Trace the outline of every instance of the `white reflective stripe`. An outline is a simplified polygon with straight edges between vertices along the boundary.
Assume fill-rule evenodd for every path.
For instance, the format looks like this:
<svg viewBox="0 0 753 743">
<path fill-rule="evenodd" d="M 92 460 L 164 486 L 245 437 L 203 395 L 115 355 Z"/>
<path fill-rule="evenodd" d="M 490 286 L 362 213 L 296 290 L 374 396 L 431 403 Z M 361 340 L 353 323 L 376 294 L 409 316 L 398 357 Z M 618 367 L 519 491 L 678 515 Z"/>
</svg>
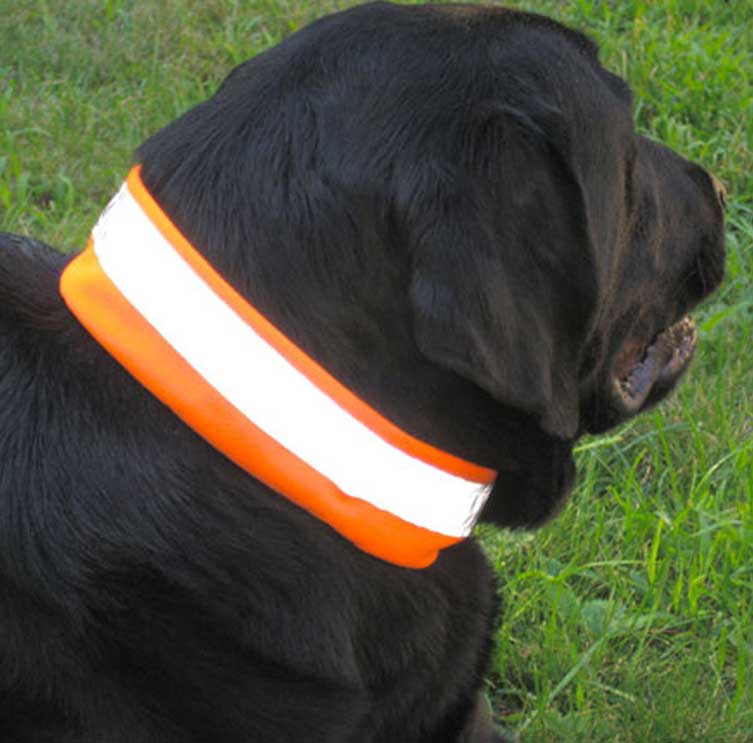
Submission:
<svg viewBox="0 0 753 743">
<path fill-rule="evenodd" d="M 102 269 L 130 303 L 198 374 L 251 422 L 334 483 L 345 493 L 363 500 L 408 522 L 448 536 L 468 536 L 492 488 L 445 472 L 411 456 L 385 441 L 327 396 L 254 331 L 190 267 L 158 230 L 124 185 L 105 210 L 93 230 L 94 249 Z"/>
</svg>

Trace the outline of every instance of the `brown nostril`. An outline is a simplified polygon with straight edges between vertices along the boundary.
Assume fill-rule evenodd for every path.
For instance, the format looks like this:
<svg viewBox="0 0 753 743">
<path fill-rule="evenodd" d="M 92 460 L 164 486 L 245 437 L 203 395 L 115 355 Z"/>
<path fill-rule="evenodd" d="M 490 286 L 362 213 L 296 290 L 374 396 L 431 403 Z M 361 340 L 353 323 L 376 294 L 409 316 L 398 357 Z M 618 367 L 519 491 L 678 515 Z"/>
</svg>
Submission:
<svg viewBox="0 0 753 743">
<path fill-rule="evenodd" d="M 727 190 L 724 184 L 715 176 L 711 174 L 711 179 L 717 196 L 722 207 L 726 207 L 727 201 Z"/>
</svg>

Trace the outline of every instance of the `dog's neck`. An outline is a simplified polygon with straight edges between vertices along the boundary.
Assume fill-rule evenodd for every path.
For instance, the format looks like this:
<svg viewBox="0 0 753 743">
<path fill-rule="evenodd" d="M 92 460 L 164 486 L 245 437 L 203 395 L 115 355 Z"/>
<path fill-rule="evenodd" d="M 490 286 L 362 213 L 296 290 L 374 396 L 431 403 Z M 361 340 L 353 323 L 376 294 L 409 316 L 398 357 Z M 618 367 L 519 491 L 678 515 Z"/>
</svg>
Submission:
<svg viewBox="0 0 753 743">
<path fill-rule="evenodd" d="M 95 226 L 87 249 L 67 266 L 61 280 L 61 292 L 67 304 L 90 333 L 137 379 L 194 430 L 244 470 L 329 525 L 361 549 L 381 559 L 406 567 L 421 568 L 433 563 L 441 550 L 469 536 L 496 478 L 496 472 L 471 463 L 417 439 L 390 422 L 307 356 L 228 284 L 183 236 L 144 187 L 136 167 Z"/>
</svg>

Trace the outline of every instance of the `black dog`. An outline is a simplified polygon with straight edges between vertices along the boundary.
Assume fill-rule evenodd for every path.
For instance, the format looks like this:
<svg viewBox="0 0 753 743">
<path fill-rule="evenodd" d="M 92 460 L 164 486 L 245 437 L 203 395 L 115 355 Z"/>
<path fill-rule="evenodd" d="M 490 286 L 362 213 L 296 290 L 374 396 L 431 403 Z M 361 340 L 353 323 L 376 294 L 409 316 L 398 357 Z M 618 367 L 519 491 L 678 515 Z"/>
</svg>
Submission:
<svg viewBox="0 0 753 743">
<path fill-rule="evenodd" d="M 491 8 L 373 3 L 323 19 L 235 70 L 214 97 L 166 127 L 139 149 L 145 185 L 174 222 L 220 273 L 304 351 L 380 413 L 420 440 L 500 473 L 481 518 L 511 527 L 534 527 L 559 509 L 573 482 L 572 446 L 581 433 L 603 431 L 664 398 L 690 361 L 697 334 L 685 314 L 719 284 L 723 269 L 722 191 L 707 171 L 633 131 L 629 87 L 600 66 L 593 42 L 545 18 Z M 428 569 L 401 568 L 364 553 L 329 527 L 232 464 L 146 391 L 79 325 L 59 296 L 58 281 L 68 259 L 28 238 L 3 235 L 0 249 L 0 738 L 10 743 L 395 742 L 498 740 L 476 697 L 487 667 L 495 614 L 494 578 L 472 538 L 449 548 Z"/>
</svg>

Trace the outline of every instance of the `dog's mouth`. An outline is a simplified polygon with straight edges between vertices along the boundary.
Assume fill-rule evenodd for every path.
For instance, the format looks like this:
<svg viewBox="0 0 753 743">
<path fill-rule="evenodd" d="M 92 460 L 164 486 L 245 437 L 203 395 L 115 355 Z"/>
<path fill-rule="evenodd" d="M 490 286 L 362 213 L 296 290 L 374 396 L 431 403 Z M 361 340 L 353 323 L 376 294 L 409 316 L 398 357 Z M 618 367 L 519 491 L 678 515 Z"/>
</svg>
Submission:
<svg viewBox="0 0 753 743">
<path fill-rule="evenodd" d="M 696 324 L 690 316 L 686 317 L 659 333 L 647 344 L 643 344 L 639 341 L 629 341 L 619 354 L 615 363 L 612 384 L 613 403 L 622 415 L 634 415 L 649 403 L 664 396 L 676 383 L 689 365 L 698 342 L 698 336 Z"/>
</svg>

